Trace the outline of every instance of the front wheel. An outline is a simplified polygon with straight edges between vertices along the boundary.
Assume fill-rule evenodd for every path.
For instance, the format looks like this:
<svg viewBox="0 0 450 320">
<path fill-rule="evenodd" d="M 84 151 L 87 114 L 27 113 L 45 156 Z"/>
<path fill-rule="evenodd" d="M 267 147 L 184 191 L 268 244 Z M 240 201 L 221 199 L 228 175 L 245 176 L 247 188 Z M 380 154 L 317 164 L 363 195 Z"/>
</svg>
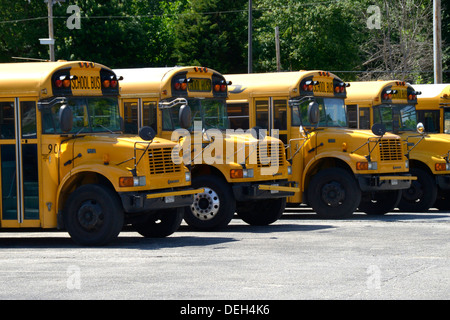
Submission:
<svg viewBox="0 0 450 320">
<path fill-rule="evenodd" d="M 401 211 L 408 212 L 425 212 L 434 205 L 437 197 L 437 188 L 436 183 L 433 177 L 425 171 L 421 169 L 417 168 L 411 168 L 410 171 L 411 175 L 417 177 L 418 180 L 412 181 L 410 188 L 403 190 L 401 199 L 399 203 L 398 207 Z"/>
<path fill-rule="evenodd" d="M 122 205 L 118 196 L 114 191 L 102 185 L 91 184 L 81 186 L 72 192 L 65 204 L 63 212 L 63 218 L 65 227 L 72 238 L 78 244 L 91 246 L 96 245 L 104 245 L 116 238 L 122 229 L 124 221 L 124 215 Z"/>
<path fill-rule="evenodd" d="M 359 210 L 369 215 L 383 215 L 394 210 L 397 206 L 400 200 L 402 194 L 402 190 L 393 190 L 389 191 L 384 191 L 371 193 L 364 196 L 363 197 L 359 206 Z"/>
<path fill-rule="evenodd" d="M 285 209 L 286 205 L 286 198 L 278 198 L 274 199 L 267 199 L 255 201 L 254 203 L 243 203 L 237 210 L 238 215 L 242 220 L 250 225 L 262 226 L 271 224 L 279 219 L 283 213 Z"/>
<path fill-rule="evenodd" d="M 228 183 L 219 177 L 210 175 L 206 176 L 200 176 L 193 179 L 192 184 L 193 188 L 203 188 L 205 192 L 194 194 L 194 200 L 191 206 L 185 208 L 184 219 L 188 225 L 199 230 L 210 230 L 223 228 L 227 226 L 233 217 L 236 207 L 236 202 L 231 188 Z"/>
<path fill-rule="evenodd" d="M 184 213 L 184 207 L 177 208 L 163 209 L 159 211 L 154 215 L 150 215 L 145 221 L 133 224 L 133 226 L 138 233 L 145 237 L 152 238 L 161 238 L 166 237 L 170 235 L 176 231 L 179 227 L 182 221 Z"/>
<path fill-rule="evenodd" d="M 330 219 L 345 218 L 351 216 L 360 203 L 361 197 L 361 191 L 354 177 L 348 172 L 341 168 L 329 168 L 321 171 L 313 176 L 307 190 L 307 195 L 308 203 L 319 216 L 326 219 Z"/>
</svg>

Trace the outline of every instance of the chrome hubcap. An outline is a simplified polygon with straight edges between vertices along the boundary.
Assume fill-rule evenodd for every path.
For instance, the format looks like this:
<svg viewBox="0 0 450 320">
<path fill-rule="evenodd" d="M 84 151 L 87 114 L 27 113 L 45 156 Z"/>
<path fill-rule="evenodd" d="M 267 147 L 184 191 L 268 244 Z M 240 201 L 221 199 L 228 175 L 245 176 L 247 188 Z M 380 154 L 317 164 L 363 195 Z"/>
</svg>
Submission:
<svg viewBox="0 0 450 320">
<path fill-rule="evenodd" d="M 199 219 L 204 221 L 213 219 L 217 214 L 219 210 L 220 206 L 220 202 L 219 197 L 215 191 L 209 188 L 204 187 L 204 192 L 202 193 L 195 194 L 193 203 L 191 206 L 192 213 Z"/>
</svg>

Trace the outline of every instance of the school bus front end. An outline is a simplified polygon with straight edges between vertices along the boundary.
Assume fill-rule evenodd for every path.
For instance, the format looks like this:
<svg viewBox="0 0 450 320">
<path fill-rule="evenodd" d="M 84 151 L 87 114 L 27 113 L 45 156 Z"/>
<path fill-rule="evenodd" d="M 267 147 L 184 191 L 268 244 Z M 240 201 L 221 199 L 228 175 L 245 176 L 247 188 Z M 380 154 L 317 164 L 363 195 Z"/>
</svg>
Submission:
<svg viewBox="0 0 450 320">
<path fill-rule="evenodd" d="M 301 71 L 281 73 L 245 75 L 227 75 L 226 79 L 232 81 L 234 88 L 230 91 L 229 106 L 236 106 L 246 101 L 250 105 L 249 112 L 250 127 L 258 120 L 254 115 L 258 115 L 258 103 L 268 101 L 269 109 L 274 110 L 279 106 L 287 105 L 284 123 L 277 119 L 269 120 L 269 129 L 279 129 L 286 133 L 288 148 L 287 157 L 292 164 L 293 178 L 300 187 L 300 192 L 287 199 L 290 204 L 308 203 L 320 216 L 331 218 L 348 217 L 358 208 L 369 214 L 384 214 L 394 208 L 401 190 L 407 188 L 413 179 L 408 172 L 406 153 L 399 137 L 378 132 L 348 129 L 344 101 L 346 94 L 347 84 L 336 76 L 326 71 Z"/>
<path fill-rule="evenodd" d="M 11 105 L 15 107 L 25 102 L 35 107 L 24 116 L 15 118 L 17 129 L 14 136 L 23 138 L 6 141 L 16 150 L 27 150 L 23 153 L 16 152 L 15 162 L 7 162 L 15 165 L 13 178 L 16 183 L 16 220 L 5 216 L 6 210 L 2 210 L 2 227 L 22 227 L 65 228 L 76 242 L 85 245 L 101 245 L 110 242 L 120 233 L 124 224 L 133 224 L 138 232 L 145 236 L 162 237 L 173 233 L 181 222 L 183 208 L 191 203 L 195 192 L 190 186 L 190 173 L 185 166 L 172 163 L 172 150 L 178 145 L 173 142 L 155 138 L 150 131 L 144 132 L 139 136 L 122 134 L 118 105 L 119 80 L 109 68 L 92 62 L 56 62 L 52 63 L 28 63 L 5 66 L 3 75 L 8 74 L 13 79 L 22 79 L 23 92 L 19 92 L 17 87 L 11 88 L 10 93 L 16 95 Z M 33 195 L 39 204 L 35 215 L 26 214 L 30 202 L 27 197 L 27 190 L 21 188 L 30 184 L 25 181 L 35 175 L 37 185 Z M 2 82 L 2 94 L 6 93 L 7 82 Z M 2 168 L 2 179 L 6 179 L 8 173 Z M 30 161 L 35 167 L 28 166 Z M 26 148 L 21 145 L 26 145 L 33 148 Z M 5 196 L 5 188 L 1 190 Z"/>
<path fill-rule="evenodd" d="M 407 153 L 411 174 L 417 178 L 408 189 L 404 190 L 398 206 L 401 211 L 423 212 L 434 206 L 444 209 L 450 207 L 449 197 L 450 193 L 450 167 L 449 162 L 450 142 L 449 135 L 423 131 L 423 126 L 416 118 L 422 114 L 416 108 L 417 101 L 420 99 L 421 91 L 405 82 L 393 80 L 386 81 L 353 83 L 349 90 L 347 105 L 354 107 L 355 119 L 358 111 L 365 110 L 370 117 L 364 120 L 359 119 L 359 123 L 378 121 L 384 123 L 388 129 L 401 137 L 407 147 Z M 433 121 L 426 121 L 426 128 L 431 128 Z"/>
<path fill-rule="evenodd" d="M 441 133 L 450 134 L 450 84 L 424 84 L 422 85 L 414 85 L 414 89 L 421 93 L 417 98 L 417 103 L 416 107 L 417 113 L 417 121 L 423 123 L 426 132 L 431 133 Z"/>
<path fill-rule="evenodd" d="M 154 126 L 158 132 L 158 136 L 176 141 L 180 130 L 186 139 L 183 145 L 183 153 L 187 165 L 192 166 L 193 188 L 204 188 L 205 192 L 196 194 L 190 208 L 186 210 L 184 219 L 189 225 L 201 230 L 222 228 L 230 222 L 235 212 L 246 222 L 250 224 L 264 225 L 276 221 L 284 210 L 287 196 L 293 195 L 297 189 L 289 183 L 289 174 L 290 166 L 285 157 L 283 145 L 279 139 L 254 135 L 249 131 L 235 131 L 229 129 L 225 103 L 229 85 L 222 75 L 213 69 L 202 67 L 176 67 L 172 68 L 152 68 L 116 70 L 118 75 L 123 75 L 121 98 L 125 121 L 132 123 L 132 113 L 128 107 L 135 103 L 137 107 L 136 128 L 148 120 L 144 118 L 146 101 L 155 101 Z M 183 131 L 180 125 L 180 112 L 188 106 L 192 116 L 187 130 Z"/>
</svg>

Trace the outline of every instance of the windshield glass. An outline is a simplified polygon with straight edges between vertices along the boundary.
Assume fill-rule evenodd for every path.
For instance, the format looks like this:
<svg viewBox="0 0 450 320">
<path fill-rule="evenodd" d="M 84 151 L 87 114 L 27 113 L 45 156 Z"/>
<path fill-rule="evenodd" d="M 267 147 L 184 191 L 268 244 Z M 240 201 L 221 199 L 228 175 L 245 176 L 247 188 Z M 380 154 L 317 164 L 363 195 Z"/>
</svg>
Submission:
<svg viewBox="0 0 450 320">
<path fill-rule="evenodd" d="M 450 134 L 450 109 L 446 108 L 444 108 L 444 133 Z"/>
<path fill-rule="evenodd" d="M 223 130 L 228 129 L 228 118 L 225 104 L 225 100 L 191 98 L 193 99 L 187 99 L 191 112 L 191 119 L 192 123 L 190 129 L 193 129 L 194 121 L 200 121 L 202 124 L 202 128 L 207 129 L 211 129 L 211 128 Z M 181 104 L 174 107 L 165 109 L 162 110 L 163 116 L 163 130 L 174 130 L 180 128 L 179 119 L 179 111 Z"/>
<path fill-rule="evenodd" d="M 337 98 L 324 98 L 316 97 L 315 100 L 319 106 L 320 116 L 320 120 L 318 126 L 323 127 L 347 127 L 347 121 L 345 109 L 344 100 Z M 314 126 L 309 122 L 308 115 L 308 105 L 313 100 L 305 100 L 300 103 L 299 108 L 292 108 L 292 126 L 298 126 L 302 125 L 305 126 Z"/>
<path fill-rule="evenodd" d="M 380 123 L 385 125 L 387 131 L 395 132 L 402 131 L 416 131 L 417 121 L 416 114 L 416 110 L 414 105 L 380 105 L 375 107 L 373 111 L 374 115 L 374 123 Z"/>
<path fill-rule="evenodd" d="M 68 132 L 62 132 L 59 126 L 59 112 L 61 107 L 66 104 L 72 109 L 73 119 L 73 126 L 70 133 L 110 132 L 120 130 L 120 121 L 118 103 L 116 98 L 110 98 L 100 97 L 98 98 L 70 98 L 63 102 L 58 102 L 48 107 L 42 108 L 42 126 L 44 134 L 62 134 Z"/>
</svg>

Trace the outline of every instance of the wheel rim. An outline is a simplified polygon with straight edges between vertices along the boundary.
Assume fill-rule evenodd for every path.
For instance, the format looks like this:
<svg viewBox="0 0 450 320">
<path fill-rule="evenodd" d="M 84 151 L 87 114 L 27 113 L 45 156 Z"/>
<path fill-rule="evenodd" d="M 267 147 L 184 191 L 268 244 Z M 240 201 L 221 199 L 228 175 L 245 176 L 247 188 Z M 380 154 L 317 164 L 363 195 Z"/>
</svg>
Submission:
<svg viewBox="0 0 450 320">
<path fill-rule="evenodd" d="M 78 210 L 77 217 L 78 221 L 82 228 L 86 230 L 91 231 L 98 229 L 103 223 L 104 217 L 102 209 L 99 204 L 92 200 L 84 201 Z"/>
<path fill-rule="evenodd" d="M 333 207 L 339 206 L 345 198 L 345 191 L 343 187 L 342 187 L 340 183 L 334 181 L 329 183 L 328 183 L 323 186 L 321 196 L 323 201 L 329 205 Z"/>
<path fill-rule="evenodd" d="M 192 213 L 199 219 L 204 221 L 213 219 L 217 214 L 219 210 L 220 206 L 220 202 L 218 194 L 213 190 L 207 187 L 203 187 L 204 191 L 203 193 L 198 193 L 194 195 L 194 200 L 191 206 Z"/>
</svg>

